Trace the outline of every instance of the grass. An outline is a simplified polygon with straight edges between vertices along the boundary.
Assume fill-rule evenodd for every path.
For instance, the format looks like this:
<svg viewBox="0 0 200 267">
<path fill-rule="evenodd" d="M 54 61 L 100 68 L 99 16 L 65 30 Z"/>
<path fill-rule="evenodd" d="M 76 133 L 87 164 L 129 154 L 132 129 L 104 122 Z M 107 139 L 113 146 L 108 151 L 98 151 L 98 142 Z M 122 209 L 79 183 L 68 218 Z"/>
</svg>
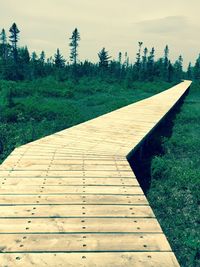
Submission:
<svg viewBox="0 0 200 267">
<path fill-rule="evenodd" d="M 151 170 L 152 181 L 151 188 L 148 194 L 148 198 L 153 209 L 178 259 L 182 267 L 200 267 L 200 199 L 199 195 L 200 189 L 200 158 L 199 154 L 200 148 L 200 84 L 193 84 L 189 93 L 181 109 L 174 122 L 173 133 L 169 139 L 163 139 L 163 145 L 164 155 L 155 157 L 152 162 Z"/>
<path fill-rule="evenodd" d="M 137 82 L 127 88 L 124 84 L 119 85 L 116 81 L 109 82 L 90 78 L 82 78 L 77 84 L 70 81 L 60 82 L 51 77 L 44 78 L 32 81 L 16 82 L 0 81 L 0 110 L 1 114 L 0 121 L 0 162 L 16 147 L 39 138 L 88 120 L 139 100 L 143 99 L 171 86 L 170 84 L 163 82 L 145 83 Z"/>
</svg>

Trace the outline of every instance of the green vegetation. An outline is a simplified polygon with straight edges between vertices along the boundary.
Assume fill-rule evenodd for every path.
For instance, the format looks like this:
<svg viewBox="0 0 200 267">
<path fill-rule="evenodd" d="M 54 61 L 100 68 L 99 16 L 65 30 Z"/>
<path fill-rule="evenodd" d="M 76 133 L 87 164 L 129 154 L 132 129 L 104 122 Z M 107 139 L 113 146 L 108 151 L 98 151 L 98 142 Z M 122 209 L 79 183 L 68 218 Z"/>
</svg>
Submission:
<svg viewBox="0 0 200 267">
<path fill-rule="evenodd" d="M 172 135 L 171 138 L 163 140 L 163 145 L 164 155 L 154 157 L 152 164 L 152 181 L 151 188 L 148 194 L 148 198 L 155 213 L 160 222 L 163 229 L 182 267 L 196 267 L 200 266 L 200 214 L 199 212 L 200 198 L 199 194 L 200 190 L 200 159 L 199 155 L 200 147 L 200 124 L 200 84 L 195 83 L 192 86 L 189 94 L 186 99 L 181 111 L 176 117 Z"/>
<path fill-rule="evenodd" d="M 45 78 L 32 81 L 15 82 L 13 81 L 0 81 L 0 113 L 1 111 L 0 120 L 0 160 L 3 160 L 15 147 L 55 132 L 71 126 L 88 120 L 123 106 L 150 96 L 160 91 L 160 88 L 165 89 L 171 86 L 169 83 L 163 82 L 146 83 L 136 82 L 127 88 L 125 83 L 120 85 L 114 81 L 99 80 L 84 77 L 77 82 L 70 80 L 61 82 L 50 76 Z"/>
</svg>

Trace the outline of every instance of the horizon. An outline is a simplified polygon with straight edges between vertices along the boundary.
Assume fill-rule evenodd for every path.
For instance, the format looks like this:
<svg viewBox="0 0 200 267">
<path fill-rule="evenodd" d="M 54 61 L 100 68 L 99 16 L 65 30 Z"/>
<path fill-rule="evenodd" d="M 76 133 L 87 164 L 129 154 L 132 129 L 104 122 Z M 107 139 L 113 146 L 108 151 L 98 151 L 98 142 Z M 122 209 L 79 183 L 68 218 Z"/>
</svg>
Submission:
<svg viewBox="0 0 200 267">
<path fill-rule="evenodd" d="M 131 63 L 134 63 L 138 47 L 138 41 L 143 41 L 143 50 L 145 46 L 150 50 L 153 46 L 155 49 L 155 58 L 157 59 L 163 56 L 165 46 L 168 45 L 170 53 L 169 56 L 173 63 L 181 54 L 183 57 L 184 69 L 187 68 L 189 62 L 195 63 L 200 51 L 199 47 L 200 37 L 196 34 L 200 28 L 198 14 L 198 10 L 200 3 L 195 0 L 196 4 L 191 5 L 185 0 L 177 0 L 173 5 L 173 11 L 169 4 L 163 1 L 162 7 L 159 0 L 155 0 L 153 4 L 144 0 L 140 1 L 136 0 L 125 0 L 123 3 L 118 0 L 111 0 L 104 6 L 105 0 L 96 0 L 95 3 L 88 0 L 76 0 L 76 4 L 71 0 L 58 0 L 56 3 L 51 0 L 43 0 L 42 3 L 37 0 L 28 3 L 24 0 L 19 0 L 17 6 L 13 6 L 14 0 L 9 0 L 5 1 L 0 0 L 1 7 L 0 14 L 0 26 L 6 30 L 7 36 L 9 36 L 9 29 L 14 21 L 20 30 L 20 38 L 19 45 L 28 47 L 30 54 L 34 51 L 39 55 L 43 49 L 48 57 L 53 57 L 58 47 L 62 55 L 69 61 L 69 40 L 73 30 L 77 27 L 80 33 L 81 39 L 79 49 L 79 57 L 80 61 L 88 60 L 96 63 L 98 60 L 98 53 L 104 46 L 112 58 L 117 60 L 119 51 L 123 56 L 127 52 Z M 122 10 L 127 10 L 125 16 Z M 99 6 L 102 8 L 99 13 Z M 112 17 L 109 15 L 112 10 Z M 151 6 L 152 13 L 149 11 Z M 102 18 L 101 11 L 104 15 Z M 28 19 L 30 23 L 26 23 Z M 132 14 L 132 7 L 134 11 Z"/>
</svg>

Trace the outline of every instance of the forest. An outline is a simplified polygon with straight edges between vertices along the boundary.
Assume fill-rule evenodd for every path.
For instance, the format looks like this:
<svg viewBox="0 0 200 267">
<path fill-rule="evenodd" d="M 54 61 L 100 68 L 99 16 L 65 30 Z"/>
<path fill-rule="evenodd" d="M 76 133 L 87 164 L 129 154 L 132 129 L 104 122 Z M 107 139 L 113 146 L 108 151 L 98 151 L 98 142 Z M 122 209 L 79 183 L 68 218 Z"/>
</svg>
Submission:
<svg viewBox="0 0 200 267">
<path fill-rule="evenodd" d="M 167 44 L 164 49 L 162 58 L 155 60 L 155 47 L 150 48 L 144 47 L 143 41 L 138 42 L 138 50 L 134 60 L 130 60 L 129 56 L 126 51 L 124 55 L 119 50 L 118 59 L 113 59 L 105 48 L 102 48 L 98 53 L 99 63 L 93 63 L 86 60 L 84 62 L 80 62 L 78 58 L 78 50 L 81 39 L 80 34 L 77 28 L 73 31 L 69 41 L 70 53 L 70 59 L 64 59 L 58 47 L 55 53 L 55 55 L 47 59 L 43 50 L 38 56 L 34 51 L 31 55 L 27 47 L 19 47 L 18 44 L 20 37 L 20 31 L 14 22 L 9 31 L 9 36 L 8 38 L 5 29 L 2 29 L 0 36 L 0 79 L 5 80 L 19 81 L 28 80 L 33 80 L 44 77 L 52 76 L 59 81 L 71 80 L 74 82 L 78 82 L 81 78 L 85 77 L 105 79 L 109 82 L 115 81 L 119 83 L 124 81 L 128 87 L 133 81 L 154 81 L 160 80 L 168 82 L 177 82 L 184 78 L 187 79 L 200 79 L 200 54 L 198 57 L 194 66 L 190 62 L 186 72 L 183 71 L 183 58 L 181 54 L 173 64 L 169 58 L 169 48 Z M 133 61 L 135 63 L 129 63 Z"/>
<path fill-rule="evenodd" d="M 199 223 L 197 212 L 199 206 L 200 172 L 199 156 L 200 144 L 199 140 L 200 130 L 199 124 L 200 118 L 200 56 L 199 54 L 193 66 L 190 62 L 186 71 L 183 66 L 183 55 L 179 56 L 175 62 L 170 61 L 170 49 L 167 43 L 163 50 L 163 57 L 156 59 L 156 47 L 147 48 L 142 41 L 138 41 L 138 50 L 135 54 L 135 58 L 131 59 L 127 53 L 120 52 L 115 60 L 103 46 L 97 53 L 99 61 L 95 63 L 86 60 L 82 62 L 79 59 L 79 48 L 81 44 L 81 34 L 76 27 L 72 33 L 70 39 L 66 41 L 66 49 L 70 49 L 70 59 L 65 59 L 58 47 L 54 55 L 48 58 L 45 51 L 30 53 L 28 47 L 20 47 L 19 42 L 21 35 L 20 29 L 14 22 L 8 30 L 2 29 L 0 37 L 0 163 L 4 160 L 14 148 L 26 143 L 96 117 L 126 105 L 153 95 L 169 88 L 183 79 L 191 79 L 193 83 L 184 104 L 174 120 L 174 124 L 172 136 L 168 138 L 162 137 L 162 153 L 155 154 L 152 161 L 151 172 L 152 184 L 147 196 L 164 231 L 168 238 L 182 267 L 195 267 L 200 266 L 200 252 L 199 248 L 200 242 L 198 235 Z"/>
</svg>

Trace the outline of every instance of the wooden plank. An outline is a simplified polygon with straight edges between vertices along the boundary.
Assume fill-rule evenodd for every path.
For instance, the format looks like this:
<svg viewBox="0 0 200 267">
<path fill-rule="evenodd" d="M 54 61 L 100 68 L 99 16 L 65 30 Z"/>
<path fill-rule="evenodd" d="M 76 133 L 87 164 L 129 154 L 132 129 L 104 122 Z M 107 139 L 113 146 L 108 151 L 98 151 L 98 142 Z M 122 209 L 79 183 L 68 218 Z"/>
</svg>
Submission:
<svg viewBox="0 0 200 267">
<path fill-rule="evenodd" d="M 131 171 L 131 170 L 130 166 L 122 165 L 117 165 L 119 166 L 109 164 L 103 165 L 96 164 L 91 165 L 85 164 L 62 164 L 64 165 L 58 164 L 50 164 L 50 163 L 45 165 L 39 164 L 34 164 L 26 166 L 20 166 L 18 165 L 12 168 L 10 167 L 12 166 L 5 165 L 5 164 L 1 166 L 1 170 L 23 171 L 32 171 L 37 170 L 37 171 L 41 170 L 41 171 L 45 170 L 64 171 L 80 171 L 84 169 L 84 170 L 91 171 L 118 171 L 116 170 L 125 171 Z"/>
<path fill-rule="evenodd" d="M 31 267 L 35 266 L 44 267 L 53 267 L 57 266 L 62 267 L 95 267 L 128 267 L 132 266 L 137 267 L 179 267 L 179 265 L 173 253 L 171 252 L 133 252 L 115 253 L 111 252 L 103 253 L 90 253 L 85 253 L 12 253 L 0 254 L 0 261 L 3 267 Z"/>
<path fill-rule="evenodd" d="M 2 185 L 0 189 L 0 195 L 5 194 L 41 194 L 39 195 L 46 194 L 84 194 L 82 193 L 91 194 L 125 194 L 123 195 L 132 194 L 143 194 L 143 193 L 142 189 L 138 186 L 82 186 L 84 185 L 78 186 L 65 186 L 59 185 L 49 186 L 45 185 L 41 186 L 20 186 L 8 185 L 10 186 Z"/>
<path fill-rule="evenodd" d="M 8 177 L 6 176 L 15 177 L 38 177 L 45 176 L 64 177 L 84 177 L 82 176 L 89 177 L 105 177 L 109 178 L 116 177 L 135 177 L 135 176 L 132 171 L 86 171 L 88 170 L 82 171 L 68 171 L 64 170 L 54 171 L 46 169 L 47 170 L 34 170 L 30 171 L 26 170 L 22 171 L 18 171 L 8 170 L 9 171 L 0 170 L 0 176 L 3 177 Z"/>
<path fill-rule="evenodd" d="M 77 159 L 83 159 L 84 156 L 87 159 L 91 159 L 91 160 L 95 159 L 106 160 L 113 160 L 111 159 L 121 160 L 121 158 L 124 162 L 124 155 L 121 156 L 119 153 L 119 155 L 108 153 L 109 154 L 101 153 L 90 150 L 90 154 L 89 152 L 85 153 L 85 150 L 79 153 L 73 150 L 73 148 L 70 148 L 68 153 L 57 153 L 59 152 L 51 153 L 39 153 L 41 152 L 35 153 L 30 152 L 22 153 L 14 152 L 8 157 L 16 158 L 25 157 L 25 158 L 30 160 L 35 159 L 43 159 L 43 160 L 47 159 L 62 160 L 67 160 L 72 159 L 70 160 Z"/>
<path fill-rule="evenodd" d="M 62 186 L 68 185 L 72 186 L 81 185 L 85 185 L 87 186 L 94 185 L 119 186 L 119 185 L 124 186 L 139 186 L 137 179 L 131 178 L 122 178 L 124 179 L 118 178 L 100 178 L 102 177 L 94 178 L 50 178 L 52 177 L 45 178 L 47 177 L 41 178 L 17 178 L 17 179 L 8 177 L 6 180 L 0 178 L 0 183 L 7 186 L 14 185 L 21 186 L 36 185 L 40 186 L 44 185 L 48 186 L 57 185 L 64 185 Z"/>
<path fill-rule="evenodd" d="M 133 234 L 131 233 L 127 234 L 125 233 L 121 234 L 117 233 L 111 234 L 86 234 L 88 233 L 80 234 L 44 234 L 27 234 L 14 234 L 10 235 L 6 234 L 1 234 L 1 252 L 44 252 L 81 252 L 88 251 L 92 252 L 103 251 L 121 252 L 130 251 L 172 251 L 168 243 L 164 234 L 147 234 L 143 233 Z M 27 237 L 24 240 L 23 237 Z"/>
<path fill-rule="evenodd" d="M 35 204 L 57 204 L 55 205 L 64 204 L 93 204 L 100 205 L 116 204 L 132 205 L 130 204 L 137 205 L 147 205 L 148 203 L 146 197 L 143 195 L 107 195 L 109 194 L 103 195 L 89 195 L 85 194 L 69 195 L 63 194 L 65 195 L 39 195 L 35 194 L 37 195 L 0 195 L 0 205 L 17 205 L 28 204 L 26 205 Z"/>
<path fill-rule="evenodd" d="M 15 160 L 10 158 L 9 161 L 7 159 L 2 166 L 1 164 L 1 170 L 3 166 L 13 168 L 14 165 L 18 167 L 31 167 L 37 165 L 41 168 L 41 165 L 66 165 L 80 165 L 89 166 L 93 165 L 98 166 L 104 168 L 104 165 L 106 168 L 108 164 L 110 166 L 115 165 L 119 167 L 119 168 L 128 167 L 130 171 L 130 167 L 127 161 L 128 160 L 113 161 L 115 160 L 103 160 L 95 159 L 91 160 L 83 159 L 68 159 L 68 158 L 63 160 L 63 159 L 52 160 L 50 159 L 42 159 L 34 158 L 30 160 L 26 159 L 27 158 L 19 160 L 17 159 Z"/>
<path fill-rule="evenodd" d="M 134 218 L 139 217 L 155 217 L 150 207 L 149 206 L 121 205 L 87 205 L 83 204 L 84 205 L 51 205 L 45 206 L 47 205 L 22 206 L 7 206 L 0 206 L 0 218 L 7 218 L 11 217 L 15 218 L 20 217 L 79 217 L 130 217 Z"/>
<path fill-rule="evenodd" d="M 139 233 L 163 233 L 156 219 L 150 218 L 146 219 L 142 218 L 133 219 L 133 218 L 74 218 L 46 218 L 40 219 L 36 218 L 28 219 L 25 218 L 21 219 L 0 219 L 0 233 L 60 233 L 89 233 L 93 232 L 98 233 L 121 233 L 126 232 Z"/>
</svg>

